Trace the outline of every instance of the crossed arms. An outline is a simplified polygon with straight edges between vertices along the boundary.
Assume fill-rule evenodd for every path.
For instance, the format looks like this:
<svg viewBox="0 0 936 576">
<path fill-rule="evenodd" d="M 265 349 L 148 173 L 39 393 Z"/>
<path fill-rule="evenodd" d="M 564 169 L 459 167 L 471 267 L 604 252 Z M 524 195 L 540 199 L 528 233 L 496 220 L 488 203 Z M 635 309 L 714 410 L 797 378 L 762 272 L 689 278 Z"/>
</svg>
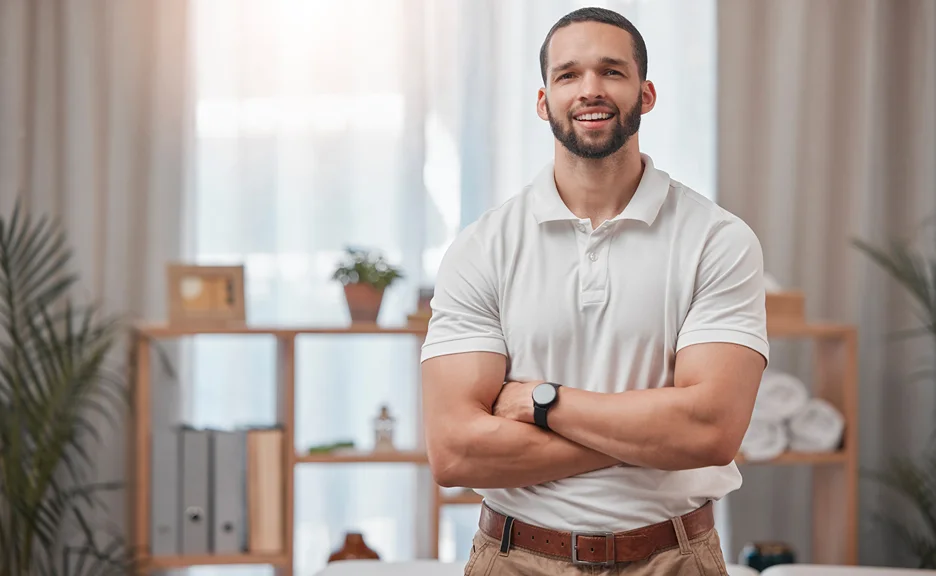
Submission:
<svg viewBox="0 0 936 576">
<path fill-rule="evenodd" d="M 422 364 L 424 421 L 429 461 L 437 484 L 475 488 L 527 487 L 621 464 L 667 470 L 727 465 L 735 457 L 748 426 L 767 355 L 762 250 L 751 229 L 735 218 L 712 224 L 700 249 L 692 286 L 691 302 L 677 334 L 673 386 L 616 393 L 598 393 L 578 389 L 575 382 L 561 382 L 557 402 L 548 413 L 549 432 L 533 425 L 531 391 L 537 382 L 505 382 L 507 350 L 501 322 L 501 306 L 497 263 L 502 259 L 500 243 L 483 241 L 474 229 L 466 229 L 451 246 L 439 268 L 427 344 L 430 351 Z"/>
<path fill-rule="evenodd" d="M 430 358 L 423 363 L 423 406 L 429 462 L 437 484 L 473 488 L 502 488 L 523 487 L 568 477 L 620 464 L 669 470 L 728 465 L 736 455 L 750 418 L 766 359 L 753 349 L 730 343 L 702 343 L 688 346 L 677 352 L 673 387 L 604 394 L 563 386 L 549 416 L 550 432 L 533 425 L 531 391 L 537 382 L 505 383 L 506 357 L 494 352 L 470 352 Z"/>
<path fill-rule="evenodd" d="M 501 488 L 524 487 L 607 467 L 617 463 L 610 457 L 529 424 L 493 415 L 493 405 L 504 382 L 506 360 L 503 355 L 490 352 L 471 352 L 427 359 L 422 366 L 424 423 L 429 461 L 435 481 L 442 486 L 458 486 L 472 488 Z"/>
</svg>

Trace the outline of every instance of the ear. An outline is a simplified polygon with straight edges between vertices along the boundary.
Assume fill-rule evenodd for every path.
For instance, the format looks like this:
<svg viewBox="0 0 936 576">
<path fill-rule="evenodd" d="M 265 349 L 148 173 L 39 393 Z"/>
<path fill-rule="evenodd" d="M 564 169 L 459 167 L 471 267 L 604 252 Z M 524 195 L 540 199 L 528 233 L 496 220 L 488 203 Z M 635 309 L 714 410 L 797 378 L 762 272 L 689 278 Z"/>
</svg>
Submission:
<svg viewBox="0 0 936 576">
<path fill-rule="evenodd" d="M 546 121 L 549 119 L 547 110 L 548 102 L 547 104 L 546 93 L 545 88 L 539 88 L 537 96 L 537 105 L 536 107 L 538 116 L 543 120 Z"/>
<path fill-rule="evenodd" d="M 642 83 L 641 97 L 642 101 L 641 113 L 645 114 L 649 112 L 654 108 L 657 97 L 655 87 L 651 81 L 646 81 Z"/>
</svg>

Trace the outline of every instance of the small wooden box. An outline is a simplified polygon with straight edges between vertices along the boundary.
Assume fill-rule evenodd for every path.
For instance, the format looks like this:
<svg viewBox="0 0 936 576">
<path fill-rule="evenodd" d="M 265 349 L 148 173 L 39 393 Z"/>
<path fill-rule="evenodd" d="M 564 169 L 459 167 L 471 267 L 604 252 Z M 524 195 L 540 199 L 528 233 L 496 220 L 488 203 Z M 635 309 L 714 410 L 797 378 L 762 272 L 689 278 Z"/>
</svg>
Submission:
<svg viewBox="0 0 936 576">
<path fill-rule="evenodd" d="M 805 295 L 799 291 L 771 292 L 766 293 L 766 310 L 768 323 L 781 323 L 788 324 L 793 323 L 798 324 L 805 323 Z"/>
</svg>

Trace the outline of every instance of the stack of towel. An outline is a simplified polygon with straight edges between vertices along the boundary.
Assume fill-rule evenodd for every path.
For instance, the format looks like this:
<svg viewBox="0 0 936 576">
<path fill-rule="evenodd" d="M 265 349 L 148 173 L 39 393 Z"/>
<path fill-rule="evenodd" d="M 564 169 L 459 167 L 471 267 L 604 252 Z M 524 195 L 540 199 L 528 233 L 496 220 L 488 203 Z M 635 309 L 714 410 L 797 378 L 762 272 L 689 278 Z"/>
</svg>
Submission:
<svg viewBox="0 0 936 576">
<path fill-rule="evenodd" d="M 746 459 L 752 461 L 763 461 L 775 458 L 787 450 L 805 452 L 831 452 L 839 448 L 844 430 L 844 417 L 836 408 L 821 398 L 810 398 L 809 391 L 802 381 L 789 374 L 768 368 L 764 373 L 758 393 L 751 422 L 741 445 L 741 452 Z"/>
</svg>

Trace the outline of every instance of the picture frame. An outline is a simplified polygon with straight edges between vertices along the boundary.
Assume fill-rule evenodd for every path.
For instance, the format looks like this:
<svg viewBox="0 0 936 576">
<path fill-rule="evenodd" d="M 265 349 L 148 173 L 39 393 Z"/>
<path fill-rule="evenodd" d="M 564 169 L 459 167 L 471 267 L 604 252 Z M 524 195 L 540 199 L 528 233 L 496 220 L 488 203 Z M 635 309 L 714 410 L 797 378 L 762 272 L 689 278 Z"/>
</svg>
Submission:
<svg viewBox="0 0 936 576">
<path fill-rule="evenodd" d="M 212 328 L 219 328 L 243 326 L 246 322 L 246 313 L 243 265 L 221 266 L 193 265 L 170 262 L 167 266 L 168 323 L 174 326 L 194 326 Z"/>
</svg>

